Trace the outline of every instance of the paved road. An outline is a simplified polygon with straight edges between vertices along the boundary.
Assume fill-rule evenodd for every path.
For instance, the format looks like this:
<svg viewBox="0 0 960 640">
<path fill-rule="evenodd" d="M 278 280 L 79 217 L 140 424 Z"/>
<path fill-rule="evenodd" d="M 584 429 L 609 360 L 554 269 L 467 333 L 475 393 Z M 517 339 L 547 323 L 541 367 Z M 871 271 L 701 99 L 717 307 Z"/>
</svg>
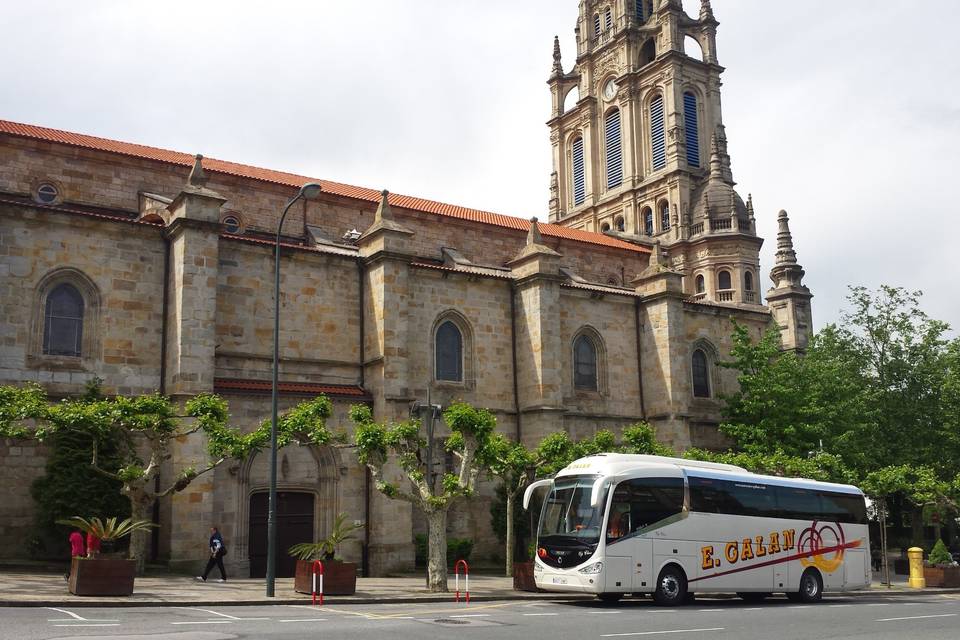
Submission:
<svg viewBox="0 0 960 640">
<path fill-rule="evenodd" d="M 4 640 L 50 640 L 68 638 L 109 638 L 113 640 L 232 640 L 238 638 L 303 638 L 419 640 L 513 639 L 534 640 L 658 640 L 812 640 L 816 639 L 941 640 L 960 638 L 960 595 L 917 595 L 903 598 L 829 597 L 819 605 L 803 606 L 778 598 L 758 606 L 736 600 L 702 599 L 689 606 L 666 609 L 654 606 L 649 599 L 626 600 L 613 606 L 596 602 L 492 602 L 467 605 L 440 604 L 313 607 L 303 606 L 120 608 L 0 608 L 0 637 Z"/>
</svg>

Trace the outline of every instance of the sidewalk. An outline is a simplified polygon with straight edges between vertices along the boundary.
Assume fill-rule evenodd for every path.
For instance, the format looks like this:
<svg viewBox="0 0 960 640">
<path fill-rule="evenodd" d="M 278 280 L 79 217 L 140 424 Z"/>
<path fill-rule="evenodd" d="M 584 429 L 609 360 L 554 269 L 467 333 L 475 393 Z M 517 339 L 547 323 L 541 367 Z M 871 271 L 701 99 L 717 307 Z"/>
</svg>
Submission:
<svg viewBox="0 0 960 640">
<path fill-rule="evenodd" d="M 172 575 L 150 575 L 136 579 L 134 594 L 130 597 L 83 597 L 70 595 L 61 574 L 20 571 L 0 571 L 0 607 L 39 607 L 48 606 L 103 607 L 117 606 L 134 607 L 187 605 L 191 606 L 295 604 L 309 604 L 310 596 L 293 592 L 293 578 L 277 579 L 275 598 L 265 598 L 263 579 L 232 580 L 222 584 L 212 580 L 203 584 L 188 576 Z M 454 593 L 438 594 L 426 591 L 423 577 L 400 577 L 396 578 L 357 578 L 357 593 L 353 596 L 329 596 L 325 598 L 326 605 L 447 602 L 454 600 Z M 471 576 L 471 601 L 514 600 L 553 600 L 594 599 L 589 595 L 521 592 L 512 590 L 512 579 L 492 576 Z M 877 597 L 931 594 L 960 593 L 960 589 L 927 589 L 920 591 L 907 588 L 904 576 L 895 576 L 892 588 L 879 584 L 879 579 L 868 589 L 845 593 L 845 597 Z M 732 597 L 732 594 L 716 594 L 717 598 Z M 454 584 L 452 575 L 448 586 L 453 590 Z"/>
</svg>

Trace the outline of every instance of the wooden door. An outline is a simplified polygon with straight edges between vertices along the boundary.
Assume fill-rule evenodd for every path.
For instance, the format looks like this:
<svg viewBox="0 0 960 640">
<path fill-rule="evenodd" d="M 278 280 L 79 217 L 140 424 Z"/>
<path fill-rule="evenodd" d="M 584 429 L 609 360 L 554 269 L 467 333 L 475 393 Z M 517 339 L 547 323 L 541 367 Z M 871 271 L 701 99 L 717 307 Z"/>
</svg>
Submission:
<svg viewBox="0 0 960 640">
<path fill-rule="evenodd" d="M 286 551 L 294 544 L 314 541 L 314 520 L 315 496 L 311 493 L 283 491 L 277 493 L 277 528 L 276 577 L 282 578 L 294 577 L 296 562 Z M 252 494 L 250 499 L 249 540 L 250 578 L 261 578 L 266 575 L 267 551 L 268 491 Z"/>
</svg>

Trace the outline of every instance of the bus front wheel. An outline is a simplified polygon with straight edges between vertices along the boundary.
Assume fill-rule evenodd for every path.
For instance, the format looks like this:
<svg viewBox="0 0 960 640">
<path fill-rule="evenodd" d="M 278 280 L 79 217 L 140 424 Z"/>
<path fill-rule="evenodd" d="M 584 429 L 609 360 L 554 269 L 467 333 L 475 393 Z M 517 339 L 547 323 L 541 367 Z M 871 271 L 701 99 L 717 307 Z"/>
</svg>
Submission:
<svg viewBox="0 0 960 640">
<path fill-rule="evenodd" d="M 674 606 L 682 604 L 685 601 L 687 593 L 687 580 L 683 571 L 675 565 L 669 565 L 662 570 L 658 579 L 656 588 L 653 595 L 653 599 L 658 605 L 665 606 Z"/>
<path fill-rule="evenodd" d="M 823 587 L 821 578 L 818 572 L 812 569 L 808 569 L 801 577 L 800 586 L 797 596 L 800 601 L 806 603 L 812 603 L 819 602 L 822 598 Z"/>
</svg>

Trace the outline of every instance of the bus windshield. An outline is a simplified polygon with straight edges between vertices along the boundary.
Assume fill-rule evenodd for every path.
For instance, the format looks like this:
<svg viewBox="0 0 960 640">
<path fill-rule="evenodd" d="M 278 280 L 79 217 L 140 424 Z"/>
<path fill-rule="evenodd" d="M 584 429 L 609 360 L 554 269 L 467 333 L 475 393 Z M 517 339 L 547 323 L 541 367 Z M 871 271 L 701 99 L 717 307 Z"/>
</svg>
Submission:
<svg viewBox="0 0 960 640">
<path fill-rule="evenodd" d="M 582 543 L 588 545 L 596 545 L 599 541 L 604 509 L 606 502 L 606 491 L 596 507 L 591 505 L 591 494 L 596 477 L 572 478 L 557 479 L 552 490 L 545 500 L 541 516 L 538 536 L 542 544 Z"/>
</svg>

